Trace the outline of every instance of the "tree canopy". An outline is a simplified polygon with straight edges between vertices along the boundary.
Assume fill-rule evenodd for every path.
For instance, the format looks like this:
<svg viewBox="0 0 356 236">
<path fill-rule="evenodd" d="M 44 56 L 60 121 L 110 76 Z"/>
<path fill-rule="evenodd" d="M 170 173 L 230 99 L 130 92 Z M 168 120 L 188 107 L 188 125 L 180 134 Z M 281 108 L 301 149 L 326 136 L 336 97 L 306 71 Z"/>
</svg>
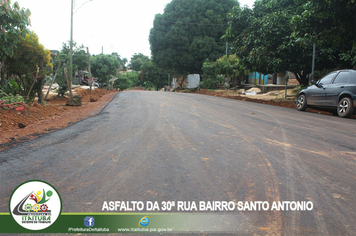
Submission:
<svg viewBox="0 0 356 236">
<path fill-rule="evenodd" d="M 165 70 L 159 67 L 151 60 L 149 60 L 141 66 L 141 72 L 140 77 L 143 82 L 147 84 L 153 84 L 156 89 L 158 89 L 164 87 L 168 82 L 167 83 L 168 77 L 168 72 Z"/>
<path fill-rule="evenodd" d="M 120 64 L 117 58 L 111 55 L 100 54 L 95 56 L 91 57 L 90 61 L 91 67 L 91 72 L 94 77 L 97 77 L 99 82 L 102 83 L 108 83 L 111 77 L 115 75 L 120 66 Z"/>
<path fill-rule="evenodd" d="M 0 0 L 0 62 L 1 81 L 0 86 L 2 90 L 4 88 L 5 72 L 4 68 L 6 57 L 12 57 L 17 44 L 19 43 L 22 37 L 26 37 L 26 28 L 30 23 L 29 17 L 31 13 L 28 9 L 20 8 L 17 2 L 11 6 L 11 0 Z"/>
<path fill-rule="evenodd" d="M 36 91 L 39 95 L 41 94 L 43 81 L 47 74 L 48 68 L 52 68 L 52 64 L 50 62 L 50 50 L 45 49 L 43 45 L 39 43 L 38 36 L 33 32 L 31 32 L 25 36 L 27 37 L 21 38 L 20 42 L 17 46 L 14 51 L 13 57 L 9 57 L 6 61 L 7 69 L 13 74 L 16 81 L 21 89 L 20 93 L 23 97 L 27 97 L 29 94 L 28 100 L 34 97 Z M 37 73 L 39 83 L 38 91 L 32 90 L 32 86 Z"/>
<path fill-rule="evenodd" d="M 26 33 L 25 29 L 30 23 L 29 19 L 31 12 L 27 9 L 21 8 L 17 2 L 11 6 L 11 1 L 9 0 L 6 1 L 0 0 L 0 43 L 1 41 L 0 48 L 0 60 L 3 61 L 8 56 L 12 57 L 15 48 L 17 43 L 21 41 L 21 37 L 19 36 L 26 37 Z"/>
<path fill-rule="evenodd" d="M 73 50 L 72 61 L 73 73 L 77 70 L 87 70 L 88 68 L 88 64 L 87 53 L 86 53 L 84 45 L 79 45 L 75 42 L 73 42 Z M 62 48 L 58 55 L 58 59 L 63 61 L 68 65 L 69 65 L 70 57 L 70 42 L 67 43 L 69 44 L 65 43 L 62 44 Z"/>
<path fill-rule="evenodd" d="M 252 9 L 235 7 L 233 11 L 229 16 L 229 27 L 226 32 L 225 37 L 232 41 L 232 52 L 236 54 L 247 68 L 256 71 L 264 73 L 271 73 L 284 71 L 288 70 L 295 73 L 299 82 L 303 85 L 308 84 L 307 74 L 311 73 L 312 49 L 313 43 L 316 43 L 317 47 L 316 57 L 317 69 L 321 70 L 335 68 L 340 66 L 345 68 L 355 65 L 356 60 L 355 53 L 355 35 L 356 23 L 353 19 L 355 14 L 355 7 L 354 0 L 325 1 L 321 0 L 312 1 L 304 0 L 261 0 L 255 2 L 255 7 Z"/>
<path fill-rule="evenodd" d="M 140 71 L 140 68 L 142 65 L 150 60 L 148 56 L 146 56 L 141 53 L 135 53 L 132 57 L 130 63 L 130 67 L 131 69 L 136 71 Z"/>
<path fill-rule="evenodd" d="M 225 54 L 225 41 L 221 39 L 225 32 L 227 21 L 226 16 L 231 10 L 233 6 L 238 6 L 238 2 L 234 0 L 174 0 L 166 6 L 163 14 L 158 14 L 155 16 L 154 25 L 150 32 L 149 38 L 153 60 L 159 67 L 175 71 L 176 74 L 186 75 L 190 73 L 202 73 L 201 69 L 204 62 L 207 58 L 212 61 L 214 61 Z"/>
</svg>

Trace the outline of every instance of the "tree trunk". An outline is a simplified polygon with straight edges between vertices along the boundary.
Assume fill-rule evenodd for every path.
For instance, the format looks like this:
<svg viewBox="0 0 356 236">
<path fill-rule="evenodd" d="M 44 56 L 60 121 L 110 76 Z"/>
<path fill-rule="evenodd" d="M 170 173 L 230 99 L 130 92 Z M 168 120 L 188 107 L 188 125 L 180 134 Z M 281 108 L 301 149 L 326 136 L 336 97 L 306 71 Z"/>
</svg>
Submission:
<svg viewBox="0 0 356 236">
<path fill-rule="evenodd" d="M 296 78 L 302 87 L 309 85 L 309 81 L 305 73 L 300 73 L 298 72 L 293 74 L 297 75 L 296 76 Z"/>
<path fill-rule="evenodd" d="M 204 81 L 204 78 L 202 74 L 199 74 L 199 79 L 200 77 L 199 81 L 198 90 L 199 92 L 201 88 L 200 85 L 200 81 L 202 77 Z M 203 85 L 204 87 L 204 83 L 203 81 Z"/>
<path fill-rule="evenodd" d="M 5 68 L 4 63 L 5 65 L 5 60 L 2 60 L 0 64 L 1 77 L 0 80 L 1 78 L 0 87 L 3 91 L 4 86 L 5 76 Z"/>
<path fill-rule="evenodd" d="M 54 82 L 56 78 L 56 76 L 58 72 L 60 66 L 62 62 L 60 62 L 55 72 L 55 74 L 51 82 L 51 84 L 48 89 L 47 93 L 44 99 L 45 100 L 46 100 L 48 96 Z"/>
<path fill-rule="evenodd" d="M 38 103 L 41 104 L 43 103 L 43 87 L 45 80 L 45 76 L 43 77 L 41 77 L 40 82 L 40 87 L 38 91 Z M 43 70 L 43 61 L 41 61 L 40 66 L 40 70 Z"/>
<path fill-rule="evenodd" d="M 37 67 L 37 70 L 35 78 L 30 88 L 26 97 L 26 101 L 29 101 L 30 94 L 34 85 L 37 80 L 38 75 L 39 71 L 39 67 Z"/>
<path fill-rule="evenodd" d="M 70 94 L 70 98 L 72 98 L 71 84 L 69 79 L 68 74 L 67 68 L 65 63 L 62 65 L 64 66 L 64 70 L 67 82 L 68 87 Z"/>
<path fill-rule="evenodd" d="M 41 78 L 40 83 L 40 87 L 38 91 L 38 103 L 41 104 L 43 103 L 43 94 L 42 90 L 43 92 L 43 87 L 45 79 L 46 78 Z"/>
<path fill-rule="evenodd" d="M 237 78 L 233 78 L 234 82 L 234 90 L 236 93 L 237 89 L 237 83 L 238 79 Z"/>
</svg>

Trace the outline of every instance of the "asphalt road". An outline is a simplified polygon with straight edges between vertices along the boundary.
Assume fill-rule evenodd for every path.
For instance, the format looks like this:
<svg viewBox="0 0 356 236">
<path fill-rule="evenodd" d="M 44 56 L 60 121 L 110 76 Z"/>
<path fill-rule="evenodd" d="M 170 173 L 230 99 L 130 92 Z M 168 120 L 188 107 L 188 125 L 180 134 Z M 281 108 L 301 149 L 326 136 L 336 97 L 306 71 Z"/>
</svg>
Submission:
<svg viewBox="0 0 356 236">
<path fill-rule="evenodd" d="M 63 206 L 62 212 L 102 212 L 103 201 L 236 201 L 309 201 L 313 203 L 313 211 L 236 211 L 228 213 L 241 216 L 243 223 L 239 233 L 254 234 L 295 235 L 353 235 L 356 231 L 356 124 L 354 120 L 313 113 L 301 112 L 291 109 L 202 95 L 158 92 L 131 91 L 119 93 L 101 113 L 64 129 L 54 132 L 4 151 L 0 152 L 0 212 L 8 212 L 8 201 L 13 190 L 23 182 L 34 179 L 43 180 L 53 185 L 61 195 Z"/>
</svg>

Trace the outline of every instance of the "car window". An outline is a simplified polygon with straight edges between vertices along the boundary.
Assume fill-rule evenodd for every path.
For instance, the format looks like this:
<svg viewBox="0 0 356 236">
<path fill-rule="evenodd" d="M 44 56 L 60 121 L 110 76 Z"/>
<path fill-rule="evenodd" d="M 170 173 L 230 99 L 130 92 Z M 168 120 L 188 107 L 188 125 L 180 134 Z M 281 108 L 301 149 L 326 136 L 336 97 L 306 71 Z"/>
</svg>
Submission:
<svg viewBox="0 0 356 236">
<path fill-rule="evenodd" d="M 319 80 L 318 84 L 326 85 L 331 84 L 332 81 L 335 76 L 336 73 L 332 73 L 330 74 L 329 74 L 324 77 L 320 80 Z"/>
<path fill-rule="evenodd" d="M 350 73 L 350 78 L 349 83 L 352 84 L 356 84 L 356 73 L 355 72 L 351 72 L 353 73 Z"/>
<path fill-rule="evenodd" d="M 349 80 L 350 76 L 350 73 L 348 72 L 340 72 L 337 76 L 333 83 L 334 84 L 347 84 Z"/>
</svg>

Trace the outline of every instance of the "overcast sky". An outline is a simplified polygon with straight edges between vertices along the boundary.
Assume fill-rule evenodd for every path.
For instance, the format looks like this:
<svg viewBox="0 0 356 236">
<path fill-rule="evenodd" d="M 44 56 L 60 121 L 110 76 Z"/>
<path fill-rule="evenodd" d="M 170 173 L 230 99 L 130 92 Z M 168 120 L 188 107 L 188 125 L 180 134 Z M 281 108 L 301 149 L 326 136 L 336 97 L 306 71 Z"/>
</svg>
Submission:
<svg viewBox="0 0 356 236">
<path fill-rule="evenodd" d="M 122 58 L 126 57 L 130 61 L 131 56 L 135 53 L 142 53 L 150 57 L 150 47 L 148 39 L 150 30 L 153 26 L 153 21 L 156 14 L 164 12 L 164 8 L 172 0 L 129 0 L 125 1 L 119 0 L 75 0 L 73 36 L 74 41 L 89 48 L 91 54 L 100 54 L 103 46 L 104 54 L 110 54 L 116 51 Z M 31 29 L 39 36 L 39 40 L 47 49 L 54 50 L 60 50 L 63 42 L 68 42 L 70 39 L 70 22 L 71 0 L 17 0 L 21 7 L 29 8 L 31 12 Z M 240 6 L 247 5 L 252 8 L 254 0 L 240 0 Z M 16 1 L 11 0 L 11 4 Z"/>
</svg>

